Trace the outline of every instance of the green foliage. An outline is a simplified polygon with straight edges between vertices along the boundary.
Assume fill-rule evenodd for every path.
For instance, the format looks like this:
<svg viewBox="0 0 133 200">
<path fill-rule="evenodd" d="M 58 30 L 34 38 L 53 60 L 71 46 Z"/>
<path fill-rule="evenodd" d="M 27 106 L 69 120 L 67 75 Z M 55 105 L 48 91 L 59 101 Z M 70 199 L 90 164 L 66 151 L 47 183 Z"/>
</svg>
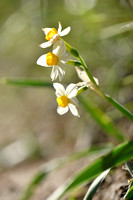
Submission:
<svg viewBox="0 0 133 200">
<path fill-rule="evenodd" d="M 108 169 L 105 171 L 101 174 L 99 174 L 101 175 L 97 177 L 93 182 L 89 188 L 83 200 L 92 200 L 93 197 L 98 188 L 106 177 L 107 175 L 110 171 L 110 169 Z"/>
<path fill-rule="evenodd" d="M 123 197 L 127 200 L 132 200 L 133 198 L 133 180 L 132 180 L 128 190 L 125 196 Z"/>
<path fill-rule="evenodd" d="M 130 183 L 128 190 L 125 195 L 124 198 L 124 199 L 128 200 L 132 200 L 133 198 L 133 179 L 132 180 L 131 178 Z M 132 178 L 133 178 L 133 167 L 131 163 L 130 162 L 126 162 L 125 167 L 125 168 L 130 174 Z"/>
<path fill-rule="evenodd" d="M 79 172 L 74 176 L 68 179 L 65 184 L 64 184 L 57 189 L 47 200 L 57 200 L 61 198 L 65 194 L 70 191 L 84 183 L 85 183 L 101 173 L 105 170 L 112 167 L 117 166 L 122 163 L 132 158 L 133 156 L 133 142 L 131 141 L 129 142 L 125 142 L 121 144 L 116 147 L 109 153 L 105 156 L 101 157 L 94 162 L 90 165 L 87 166 Z"/>
<path fill-rule="evenodd" d="M 78 98 L 82 104 L 85 108 L 86 110 L 100 126 L 106 133 L 107 135 L 108 133 L 111 137 L 115 137 L 115 138 L 120 141 L 124 141 L 125 139 L 125 138 L 122 132 L 116 127 L 115 126 L 112 122 L 110 118 L 97 107 L 93 105 L 94 104 L 87 99 L 87 98 L 79 96 L 79 98 Z"/>
<path fill-rule="evenodd" d="M 52 87 L 53 85 L 53 84 L 49 82 L 39 80 L 35 80 L 31 79 L 33 80 L 27 79 L 16 79 L 6 78 L 2 78 L 0 81 L 1 84 L 8 84 L 22 86 L 34 86 L 35 88 L 35 86 Z"/>
<path fill-rule="evenodd" d="M 122 112 L 123 116 L 124 115 L 132 121 L 133 121 L 133 114 L 129 111 L 123 106 L 115 100 L 108 95 L 105 95 L 105 97 L 109 103 L 110 103 L 121 112 Z"/>
<path fill-rule="evenodd" d="M 58 169 L 69 163 L 73 163 L 72 162 L 88 156 L 95 155 L 99 155 L 104 154 L 112 149 L 112 148 L 109 144 L 106 146 L 95 146 L 85 150 L 83 150 L 79 152 L 74 152 L 71 154 L 62 158 L 63 159 L 59 159 L 51 161 L 41 166 L 39 171 L 33 178 L 26 189 L 21 199 L 22 200 L 29 200 L 33 193 L 35 189 L 47 176 L 50 173 L 54 170 Z"/>
</svg>

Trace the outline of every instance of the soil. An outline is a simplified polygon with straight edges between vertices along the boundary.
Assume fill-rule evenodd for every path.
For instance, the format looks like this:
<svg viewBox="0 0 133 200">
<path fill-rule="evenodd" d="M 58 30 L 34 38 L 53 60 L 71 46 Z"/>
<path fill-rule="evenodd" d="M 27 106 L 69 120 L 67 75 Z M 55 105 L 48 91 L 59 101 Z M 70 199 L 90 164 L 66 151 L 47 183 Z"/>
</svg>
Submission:
<svg viewBox="0 0 133 200">
<path fill-rule="evenodd" d="M 0 177 L 1 177 L 0 186 L 0 200 L 17 200 L 21 199 L 22 196 L 26 186 L 31 180 L 34 174 L 35 175 L 38 171 L 38 167 L 45 162 L 43 160 L 40 160 L 36 161 L 26 162 L 22 164 L 12 168 L 5 171 L 2 171 Z M 119 167 L 114 169 L 113 169 L 106 178 L 105 180 L 97 191 L 93 199 L 96 200 L 123 200 L 128 187 L 129 181 L 128 181 L 131 177 L 128 172 L 124 170 L 122 166 Z M 65 167 L 59 170 L 53 172 L 43 181 L 38 186 L 35 190 L 31 198 L 29 199 L 34 200 L 44 200 L 62 183 L 70 176 L 79 168 L 84 165 L 87 162 L 82 160 Z M 90 184 L 89 184 L 74 192 L 69 194 L 70 195 L 64 199 L 67 200 L 72 199 L 73 196 L 77 196 L 73 199 L 76 200 L 82 200 Z"/>
</svg>

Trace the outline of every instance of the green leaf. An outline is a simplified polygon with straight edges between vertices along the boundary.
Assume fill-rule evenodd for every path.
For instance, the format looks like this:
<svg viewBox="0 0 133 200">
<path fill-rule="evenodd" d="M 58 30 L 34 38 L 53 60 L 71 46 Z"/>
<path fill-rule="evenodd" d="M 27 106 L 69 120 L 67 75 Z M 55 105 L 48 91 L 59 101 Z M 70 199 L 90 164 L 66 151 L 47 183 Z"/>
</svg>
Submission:
<svg viewBox="0 0 133 200">
<path fill-rule="evenodd" d="M 118 102 L 109 96 L 110 95 L 104 94 L 105 99 L 110 103 L 121 112 L 121 113 L 132 121 L 133 121 L 133 114 L 122 105 Z"/>
<path fill-rule="evenodd" d="M 48 174 L 54 170 L 55 170 L 62 167 L 67 164 L 82 158 L 87 156 L 90 155 L 96 155 L 94 154 L 102 155 L 106 153 L 113 148 L 112 147 L 109 143 L 108 145 L 106 145 L 94 146 L 88 149 L 83 150 L 78 152 L 75 152 L 60 159 L 57 159 L 49 162 L 41 166 L 39 171 L 33 178 L 26 189 L 21 199 L 22 200 L 29 200 L 37 186 L 46 178 Z"/>
<path fill-rule="evenodd" d="M 81 186 L 81 184 L 85 183 L 91 180 L 98 175 L 103 172 L 103 171 L 113 167 L 113 166 L 117 166 L 122 163 L 132 158 L 133 156 L 133 141 L 128 141 L 130 142 L 125 142 L 121 144 L 116 147 L 109 153 L 105 156 L 103 156 L 98 159 L 90 165 L 87 166 L 75 175 L 71 177 L 52 194 L 47 200 L 57 200 L 59 199 L 68 192 L 79 186 Z"/>
<path fill-rule="evenodd" d="M 28 200 L 32 195 L 35 189 L 42 180 L 46 177 L 49 172 L 46 170 L 44 170 L 42 174 L 42 172 L 38 172 L 33 178 L 31 182 L 26 189 L 25 193 L 24 194 L 21 199 L 22 200 Z"/>
<path fill-rule="evenodd" d="M 124 197 L 126 200 L 132 200 L 133 198 L 133 179 L 126 194 Z"/>
<path fill-rule="evenodd" d="M 95 179 L 88 190 L 83 200 L 92 200 L 92 198 L 94 195 L 96 191 L 106 177 L 110 170 L 111 169 L 108 169 L 106 170 Z"/>
<path fill-rule="evenodd" d="M 133 198 L 133 179 L 132 180 L 131 178 L 131 182 L 129 186 L 128 190 L 125 195 L 124 198 L 127 200 L 132 200 Z M 125 166 L 125 170 L 127 170 L 130 174 L 132 178 L 133 178 L 133 167 L 131 163 L 132 162 L 127 161 L 129 162 L 126 162 Z"/>
<path fill-rule="evenodd" d="M 120 141 L 125 141 L 125 138 L 121 131 L 116 127 L 115 126 L 112 122 L 110 118 L 98 108 L 93 105 L 89 100 L 84 97 L 79 96 L 78 98 L 82 104 L 85 108 L 88 113 L 91 114 L 91 115 L 95 121 L 99 124 L 104 131 L 112 137 L 114 137 Z"/>
<path fill-rule="evenodd" d="M 39 86 L 48 87 L 53 87 L 53 84 L 45 81 L 37 80 L 23 79 L 17 79 L 19 78 L 15 79 L 5 78 L 1 78 L 0 81 L 1 84 L 9 84 L 23 86 L 37 86 L 41 87 Z"/>
<path fill-rule="evenodd" d="M 126 22 L 118 23 L 114 25 L 109 26 L 105 28 L 101 31 L 100 38 L 102 39 L 106 39 L 114 36 L 117 35 L 124 33 L 124 32 L 133 30 L 133 25 L 132 21 L 128 21 Z"/>
</svg>

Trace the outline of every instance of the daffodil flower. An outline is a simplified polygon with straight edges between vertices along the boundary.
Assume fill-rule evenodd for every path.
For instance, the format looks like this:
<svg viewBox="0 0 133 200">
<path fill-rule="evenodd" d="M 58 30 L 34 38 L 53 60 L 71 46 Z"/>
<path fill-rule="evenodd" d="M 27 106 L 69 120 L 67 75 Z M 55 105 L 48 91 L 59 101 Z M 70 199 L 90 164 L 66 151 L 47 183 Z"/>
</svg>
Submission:
<svg viewBox="0 0 133 200">
<path fill-rule="evenodd" d="M 46 28 L 42 29 L 44 32 L 46 36 L 45 39 L 49 41 L 47 42 L 45 42 L 40 45 L 40 47 L 45 48 L 49 47 L 53 44 L 61 37 L 66 35 L 70 32 L 71 28 L 69 27 L 68 27 L 62 31 L 62 26 L 60 22 L 59 21 L 59 26 L 57 31 L 55 28 Z"/>
<path fill-rule="evenodd" d="M 79 78 L 84 82 L 80 82 L 76 85 L 83 87 L 88 87 L 92 89 L 93 91 L 95 88 L 93 84 L 87 75 L 86 72 L 81 70 L 77 67 L 75 67 L 77 73 Z M 97 78 L 93 77 L 97 85 L 99 85 L 99 82 Z"/>
<path fill-rule="evenodd" d="M 59 80 L 61 81 L 65 73 L 66 72 L 62 69 L 63 67 L 69 59 L 68 56 L 67 52 L 66 51 L 65 43 L 61 40 L 60 40 L 56 42 L 53 47 L 53 51 L 43 55 L 37 60 L 37 64 L 45 67 L 52 67 L 51 78 L 53 82 L 59 75 Z"/>
<path fill-rule="evenodd" d="M 57 111 L 58 114 L 62 115 L 66 113 L 70 108 L 71 113 L 75 116 L 76 116 L 80 117 L 78 113 L 78 111 L 76 107 L 77 107 L 77 100 L 75 96 L 77 95 L 78 89 L 77 84 L 75 84 L 71 83 L 71 84 L 67 86 L 66 91 L 63 85 L 59 83 L 54 83 L 53 86 L 54 87 L 56 91 L 55 93 L 57 97 L 56 99 L 58 104 Z"/>
</svg>

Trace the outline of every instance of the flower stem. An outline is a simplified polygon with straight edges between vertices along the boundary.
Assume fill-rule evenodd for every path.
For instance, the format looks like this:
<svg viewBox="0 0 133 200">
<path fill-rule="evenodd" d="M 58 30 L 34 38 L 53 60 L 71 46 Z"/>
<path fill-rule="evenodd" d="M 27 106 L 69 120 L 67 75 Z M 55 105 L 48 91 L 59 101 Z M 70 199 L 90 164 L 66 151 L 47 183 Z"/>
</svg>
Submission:
<svg viewBox="0 0 133 200">
<path fill-rule="evenodd" d="M 78 51 L 66 42 L 64 41 L 66 45 L 67 50 L 74 56 L 78 58 L 80 62 L 81 63 L 84 70 L 91 81 L 93 83 L 94 91 L 104 99 L 111 104 L 117 109 L 124 115 L 132 121 L 133 121 L 133 114 L 123 106 L 115 100 L 108 95 L 104 93 L 96 83 L 96 82 L 93 77 L 89 70 L 88 69 L 88 68 L 82 57 L 79 55 Z M 83 91 L 81 91 L 77 94 L 79 94 Z"/>
<path fill-rule="evenodd" d="M 78 59 L 79 59 L 82 65 L 84 70 L 91 81 L 94 85 L 97 85 L 92 75 L 88 69 L 88 68 L 85 63 L 81 56 L 79 55 Z"/>
</svg>

